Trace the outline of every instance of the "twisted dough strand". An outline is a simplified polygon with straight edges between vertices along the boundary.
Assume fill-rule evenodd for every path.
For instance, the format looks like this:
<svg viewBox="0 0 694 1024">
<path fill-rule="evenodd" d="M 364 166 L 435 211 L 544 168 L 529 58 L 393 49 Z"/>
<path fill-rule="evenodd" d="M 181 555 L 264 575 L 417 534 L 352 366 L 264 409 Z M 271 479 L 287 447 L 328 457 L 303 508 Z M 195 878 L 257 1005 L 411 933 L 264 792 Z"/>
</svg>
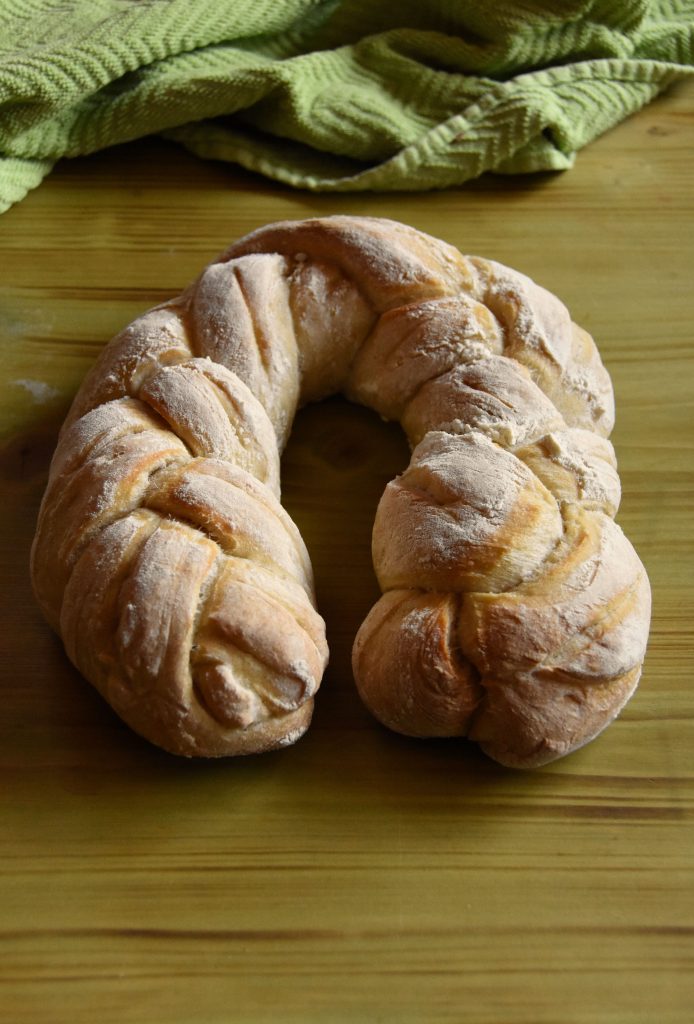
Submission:
<svg viewBox="0 0 694 1024">
<path fill-rule="evenodd" d="M 385 489 L 374 524 L 373 561 L 383 593 L 355 640 L 353 665 L 362 699 L 385 725 L 415 736 L 468 735 L 502 763 L 527 767 L 555 759 L 591 739 L 618 713 L 638 682 L 648 631 L 650 594 L 644 568 L 613 519 L 619 503 L 619 481 L 609 436 L 614 414 L 610 381 L 590 337 L 573 323 L 561 302 L 523 276 L 490 261 L 464 257 L 446 244 L 393 221 L 337 217 L 271 225 L 240 240 L 210 266 L 179 298 L 143 315 L 108 345 L 76 397 L 54 457 L 32 554 L 34 587 L 46 617 L 61 632 L 69 657 L 134 729 L 172 752 L 210 756 L 252 752 L 291 742 L 306 729 L 327 657 L 323 622 L 315 610 L 310 563 L 300 534 L 279 503 L 279 457 L 298 405 L 338 391 L 402 424 L 414 449 L 409 467 Z"/>
</svg>

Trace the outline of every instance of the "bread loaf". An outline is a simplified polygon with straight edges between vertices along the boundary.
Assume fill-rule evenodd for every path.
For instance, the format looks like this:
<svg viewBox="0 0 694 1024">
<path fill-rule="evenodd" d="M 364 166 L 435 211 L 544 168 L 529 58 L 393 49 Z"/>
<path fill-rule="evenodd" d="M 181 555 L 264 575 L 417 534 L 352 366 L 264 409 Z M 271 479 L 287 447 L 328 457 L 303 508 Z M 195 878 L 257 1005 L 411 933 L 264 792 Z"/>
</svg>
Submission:
<svg viewBox="0 0 694 1024">
<path fill-rule="evenodd" d="M 137 732 L 175 754 L 210 756 L 251 753 L 291 743 L 307 728 L 327 657 L 324 625 L 315 608 L 310 562 L 302 538 L 279 502 L 279 459 L 298 405 L 338 392 L 402 424 L 413 448 L 410 464 L 385 490 L 374 524 L 373 557 L 383 595 L 360 627 L 352 658 L 357 688 L 368 708 L 387 726 L 412 736 L 468 736 L 502 764 L 527 768 L 553 760 L 589 741 L 615 717 L 637 685 L 646 646 L 650 611 L 649 583 L 639 559 L 613 519 L 621 496 L 610 434 L 614 414 L 611 384 L 591 338 L 572 322 L 562 302 L 520 274 L 386 219 L 339 217 L 273 224 L 244 237 L 212 263 L 181 296 L 141 316 L 106 347 L 74 401 L 54 455 L 31 554 L 35 596 L 74 664 Z"/>
</svg>

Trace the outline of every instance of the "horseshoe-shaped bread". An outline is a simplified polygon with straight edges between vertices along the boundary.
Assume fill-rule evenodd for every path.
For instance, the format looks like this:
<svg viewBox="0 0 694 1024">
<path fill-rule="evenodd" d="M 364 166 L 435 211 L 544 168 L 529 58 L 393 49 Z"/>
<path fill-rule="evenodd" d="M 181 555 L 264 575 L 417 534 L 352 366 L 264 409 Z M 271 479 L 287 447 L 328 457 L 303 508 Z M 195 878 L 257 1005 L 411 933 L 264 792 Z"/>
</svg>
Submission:
<svg viewBox="0 0 694 1024">
<path fill-rule="evenodd" d="M 298 406 L 339 391 L 402 425 L 413 447 L 410 465 L 385 489 L 374 524 L 373 556 L 383 595 L 358 631 L 352 660 L 359 693 L 376 717 L 395 730 L 414 736 L 468 736 L 504 765 L 527 767 L 544 764 L 588 742 L 614 718 L 637 685 L 647 640 L 651 601 L 647 575 L 614 519 L 621 491 L 609 434 L 613 424 L 612 386 L 591 338 L 572 322 L 562 302 L 524 276 L 489 260 L 462 256 L 455 248 L 402 224 L 382 219 L 338 216 L 270 225 L 238 241 L 177 298 L 140 316 L 106 347 L 75 399 L 53 459 L 32 553 L 32 576 L 38 601 L 74 663 L 133 729 L 172 753 L 207 756 L 252 753 L 293 742 L 307 727 L 327 657 L 324 624 L 315 609 L 310 563 L 301 536 L 279 501 L 279 458 Z"/>
</svg>

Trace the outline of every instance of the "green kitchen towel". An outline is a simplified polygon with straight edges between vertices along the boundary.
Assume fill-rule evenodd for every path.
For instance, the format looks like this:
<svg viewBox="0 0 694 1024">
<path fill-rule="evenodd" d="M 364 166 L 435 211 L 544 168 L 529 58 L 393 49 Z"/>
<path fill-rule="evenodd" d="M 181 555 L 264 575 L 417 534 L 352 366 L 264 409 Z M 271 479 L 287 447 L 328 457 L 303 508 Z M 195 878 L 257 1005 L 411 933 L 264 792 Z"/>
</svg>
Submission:
<svg viewBox="0 0 694 1024">
<path fill-rule="evenodd" d="M 694 0 L 378 0 L 0 0 L 0 211 L 19 200 L 47 174 L 58 159 L 85 154 L 155 132 L 176 140 L 201 157 L 230 161 L 291 185 L 316 190 L 419 190 L 457 185 L 486 171 L 510 173 L 569 168 L 577 150 L 648 101 L 674 81 L 692 73 L 694 50 Z"/>
</svg>

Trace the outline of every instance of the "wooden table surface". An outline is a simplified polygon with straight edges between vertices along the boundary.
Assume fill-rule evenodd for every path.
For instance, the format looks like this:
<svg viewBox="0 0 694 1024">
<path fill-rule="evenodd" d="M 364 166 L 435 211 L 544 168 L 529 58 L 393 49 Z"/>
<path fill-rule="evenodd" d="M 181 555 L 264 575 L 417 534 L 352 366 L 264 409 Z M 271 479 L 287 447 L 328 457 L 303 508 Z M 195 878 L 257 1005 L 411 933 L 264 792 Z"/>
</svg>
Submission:
<svg viewBox="0 0 694 1024">
<path fill-rule="evenodd" d="M 693 335 L 692 331 L 694 88 L 681 85 L 584 150 L 569 173 L 487 181 L 444 193 L 328 196 L 296 192 L 223 165 L 199 162 L 173 146 L 152 139 L 61 165 L 41 187 L 0 219 L 1 508 L 2 562 L 1 656 L 0 1017 L 7 1022 L 221 1024 L 230 1022 L 552 1024 L 689 1024 L 694 1018 L 694 700 L 692 694 Z M 371 719 L 355 694 L 349 659 L 352 637 L 377 592 L 369 552 L 372 516 L 383 485 L 407 463 L 407 448 L 398 428 L 337 398 L 301 412 L 284 459 L 284 500 L 308 540 L 333 653 L 311 730 L 294 748 L 254 758 L 198 763 L 168 757 L 129 732 L 71 667 L 33 604 L 27 571 L 29 545 L 58 423 L 99 347 L 131 318 L 181 289 L 229 241 L 266 221 L 337 212 L 390 216 L 524 271 L 562 297 L 578 321 L 594 334 L 615 384 L 619 415 L 614 436 L 625 494 L 618 518 L 650 571 L 655 601 L 650 647 L 640 690 L 615 724 L 597 741 L 565 760 L 524 774 L 496 766 L 465 741 L 414 741 L 388 733 Z"/>
</svg>

